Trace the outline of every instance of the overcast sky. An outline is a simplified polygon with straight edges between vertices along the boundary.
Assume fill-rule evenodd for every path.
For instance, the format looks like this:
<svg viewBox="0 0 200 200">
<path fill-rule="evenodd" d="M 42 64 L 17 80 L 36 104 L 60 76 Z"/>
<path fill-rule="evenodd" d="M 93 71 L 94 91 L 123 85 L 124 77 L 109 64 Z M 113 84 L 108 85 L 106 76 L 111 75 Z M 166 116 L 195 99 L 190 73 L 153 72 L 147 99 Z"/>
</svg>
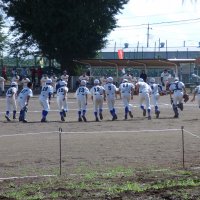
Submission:
<svg viewBox="0 0 200 200">
<path fill-rule="evenodd" d="M 109 42 L 107 46 L 111 50 L 116 44 L 117 48 L 124 47 L 124 43 L 129 43 L 129 47 L 136 47 L 139 41 L 139 46 L 147 47 L 147 42 L 149 42 L 149 47 L 152 48 L 159 45 L 159 41 L 167 43 L 167 47 L 175 47 L 184 46 L 184 40 L 185 42 L 185 46 L 198 46 L 200 41 L 200 0 L 195 1 L 187 0 L 182 5 L 182 0 L 130 0 L 129 2 L 122 11 L 122 14 L 117 15 L 119 29 L 118 27 L 110 34 L 108 38 Z M 147 37 L 148 32 L 149 34 L 149 41 Z M 149 31 L 148 30 L 148 23 L 149 25 Z"/>
</svg>

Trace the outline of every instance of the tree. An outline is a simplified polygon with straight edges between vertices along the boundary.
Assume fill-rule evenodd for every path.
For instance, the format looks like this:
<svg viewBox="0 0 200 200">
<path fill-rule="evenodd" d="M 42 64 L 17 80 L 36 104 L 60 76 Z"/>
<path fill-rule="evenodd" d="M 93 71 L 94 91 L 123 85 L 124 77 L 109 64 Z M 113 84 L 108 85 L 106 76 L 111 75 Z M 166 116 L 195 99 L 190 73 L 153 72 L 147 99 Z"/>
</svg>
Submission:
<svg viewBox="0 0 200 200">
<path fill-rule="evenodd" d="M 6 37 L 3 33 L 2 29 L 4 24 L 3 21 L 3 17 L 0 13 L 0 54 L 2 52 L 5 45 Z"/>
<path fill-rule="evenodd" d="M 99 0 L 97 1 L 91 0 L 25 0 L 21 1 L 17 0 L 2 0 L 3 2 L 4 10 L 8 16 L 13 18 L 14 22 L 11 28 L 12 31 L 17 31 L 18 38 L 15 42 L 16 47 L 24 46 L 28 47 L 37 44 L 43 55 L 51 59 L 56 59 L 61 65 L 62 69 L 67 69 L 71 74 L 75 70 L 71 67 L 74 59 L 91 58 L 95 56 L 96 52 L 104 47 L 106 43 L 106 37 L 116 26 L 116 22 L 115 15 L 118 14 L 123 7 L 129 0 Z"/>
</svg>

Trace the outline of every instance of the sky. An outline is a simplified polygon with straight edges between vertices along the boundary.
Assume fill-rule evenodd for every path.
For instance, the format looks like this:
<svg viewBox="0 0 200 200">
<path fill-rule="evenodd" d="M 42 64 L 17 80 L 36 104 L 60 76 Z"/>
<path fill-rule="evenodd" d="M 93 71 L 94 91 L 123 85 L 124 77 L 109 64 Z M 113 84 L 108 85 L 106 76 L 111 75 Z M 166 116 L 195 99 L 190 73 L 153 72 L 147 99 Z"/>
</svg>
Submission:
<svg viewBox="0 0 200 200">
<path fill-rule="evenodd" d="M 200 0 L 184 0 L 184 4 L 181 0 L 129 0 L 129 3 L 124 6 L 124 10 L 120 11 L 123 12 L 115 17 L 118 19 L 117 24 L 119 27 L 112 31 L 107 38 L 108 42 L 106 50 L 112 51 L 116 46 L 116 49 L 122 48 L 124 47 L 124 43 L 128 43 L 130 48 L 142 47 L 146 48 L 148 42 L 149 48 L 147 49 L 153 49 L 158 48 L 160 43 L 164 42 L 166 48 L 166 43 L 168 48 L 173 47 L 171 48 L 183 47 L 187 48 L 192 46 L 194 47 L 199 46 L 200 38 Z M 149 29 L 147 28 L 149 23 Z"/>
</svg>

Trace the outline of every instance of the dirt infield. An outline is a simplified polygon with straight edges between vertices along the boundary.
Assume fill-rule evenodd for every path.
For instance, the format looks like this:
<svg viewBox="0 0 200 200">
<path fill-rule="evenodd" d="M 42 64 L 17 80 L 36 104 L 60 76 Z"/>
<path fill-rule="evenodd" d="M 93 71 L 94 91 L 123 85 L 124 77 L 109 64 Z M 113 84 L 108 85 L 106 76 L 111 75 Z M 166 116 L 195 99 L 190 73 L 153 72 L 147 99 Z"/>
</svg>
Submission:
<svg viewBox="0 0 200 200">
<path fill-rule="evenodd" d="M 76 173 L 79 168 L 84 167 L 93 169 L 97 168 L 99 169 L 103 168 L 121 166 L 125 167 L 142 168 L 154 167 L 157 168 L 166 168 L 170 167 L 177 168 L 182 168 L 182 149 L 181 126 L 188 132 L 185 132 L 185 167 L 195 167 L 200 166 L 200 110 L 196 104 L 189 102 L 185 104 L 184 111 L 180 113 L 180 119 L 173 119 L 173 114 L 168 96 L 161 97 L 160 102 L 160 108 L 161 114 L 159 119 L 156 119 L 153 112 L 151 121 L 141 115 L 142 113 L 138 106 L 138 98 L 136 95 L 132 101 L 134 118 L 124 121 L 124 111 L 122 103 L 120 99 L 116 99 L 116 104 L 118 116 L 118 120 L 112 122 L 106 103 L 104 106 L 104 120 L 100 122 L 95 122 L 92 109 L 92 104 L 89 100 L 87 116 L 88 122 L 78 122 L 77 117 L 76 102 L 73 94 L 69 95 L 69 111 L 66 118 L 66 122 L 61 123 L 55 97 L 51 105 L 51 111 L 48 116 L 48 123 L 40 123 L 41 115 L 41 108 L 37 96 L 31 99 L 27 118 L 30 123 L 8 122 L 4 119 L 4 112 L 1 116 L 0 127 L 0 177 L 47 174 L 57 174 L 59 170 L 59 144 L 58 129 L 61 127 L 64 133 L 62 135 L 62 174 Z M 3 113 L 5 109 L 5 98 L 0 98 L 0 108 Z"/>
</svg>

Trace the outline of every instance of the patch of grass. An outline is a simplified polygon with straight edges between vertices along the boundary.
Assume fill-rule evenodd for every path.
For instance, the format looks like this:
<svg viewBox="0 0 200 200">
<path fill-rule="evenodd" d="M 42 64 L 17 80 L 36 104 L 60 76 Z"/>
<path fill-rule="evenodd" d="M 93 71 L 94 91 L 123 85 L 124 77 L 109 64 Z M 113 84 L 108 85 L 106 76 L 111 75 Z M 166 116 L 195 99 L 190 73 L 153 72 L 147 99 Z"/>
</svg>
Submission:
<svg viewBox="0 0 200 200">
<path fill-rule="evenodd" d="M 80 199 L 83 194 L 85 199 L 92 199 L 96 195 L 101 198 L 106 194 L 113 196 L 122 195 L 128 192 L 132 195 L 136 194 L 139 196 L 144 194 L 151 193 L 157 191 L 156 195 L 157 194 L 162 193 L 166 193 L 166 196 L 175 197 L 185 200 L 190 198 L 192 194 L 193 188 L 200 188 L 200 176 L 197 172 L 189 171 L 182 171 L 170 170 L 163 173 L 161 169 L 161 171 L 142 171 L 137 172 L 129 168 L 119 167 L 108 169 L 100 173 L 96 171 L 89 171 L 83 175 L 71 176 L 54 177 L 50 177 L 41 180 L 35 179 L 35 183 L 31 178 L 29 182 L 21 180 L 20 185 L 18 181 L 12 181 L 7 184 L 1 192 L 0 194 L 8 198 L 32 200 L 41 199 L 57 199 L 61 198 L 65 199 L 70 196 L 71 198 Z M 187 191 L 181 193 L 180 191 L 185 191 L 183 190 L 187 189 Z M 200 195 L 197 191 L 197 195 Z"/>
</svg>

